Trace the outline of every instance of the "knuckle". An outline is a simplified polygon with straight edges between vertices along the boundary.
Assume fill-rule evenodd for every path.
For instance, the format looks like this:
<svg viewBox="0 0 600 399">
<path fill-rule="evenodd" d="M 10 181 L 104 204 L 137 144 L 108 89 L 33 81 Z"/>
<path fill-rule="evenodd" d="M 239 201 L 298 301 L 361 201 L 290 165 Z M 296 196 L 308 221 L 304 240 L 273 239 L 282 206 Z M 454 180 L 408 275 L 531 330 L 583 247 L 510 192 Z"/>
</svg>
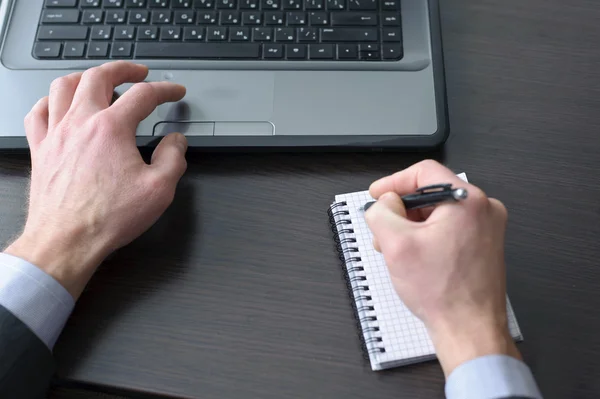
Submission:
<svg viewBox="0 0 600 399">
<path fill-rule="evenodd" d="M 82 78 L 82 79 L 94 81 L 97 80 L 102 80 L 106 77 L 106 72 L 100 67 L 95 67 L 87 70 L 83 73 Z"/>
</svg>

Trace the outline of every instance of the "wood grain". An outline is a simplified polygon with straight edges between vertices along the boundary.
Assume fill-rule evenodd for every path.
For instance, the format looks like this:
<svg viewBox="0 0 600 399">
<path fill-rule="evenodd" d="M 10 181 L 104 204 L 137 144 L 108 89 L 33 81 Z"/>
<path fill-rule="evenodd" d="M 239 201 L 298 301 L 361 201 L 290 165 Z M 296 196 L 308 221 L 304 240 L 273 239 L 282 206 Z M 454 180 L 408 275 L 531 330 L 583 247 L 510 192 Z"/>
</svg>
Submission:
<svg viewBox="0 0 600 399">
<path fill-rule="evenodd" d="M 189 154 L 189 166 L 172 207 L 151 231 L 105 263 L 82 297 L 55 350 L 60 381 L 101 387 L 118 387 L 139 394 L 149 392 L 188 398 L 352 398 L 443 397 L 443 375 L 435 361 L 374 374 L 363 357 L 325 212 L 335 194 L 365 189 L 372 180 L 426 157 L 438 158 L 505 203 L 510 211 L 507 250 L 509 293 L 526 340 L 520 347 L 533 370 L 546 398 L 594 398 L 600 396 L 600 342 L 596 331 L 600 330 L 600 245 L 600 185 L 597 178 L 600 167 L 600 4 L 595 0 L 450 0 L 441 2 L 452 134 L 442 154 Z M 3 156 L 0 162 L 0 241 L 14 237 L 23 222 L 28 160 L 21 156 Z"/>
</svg>

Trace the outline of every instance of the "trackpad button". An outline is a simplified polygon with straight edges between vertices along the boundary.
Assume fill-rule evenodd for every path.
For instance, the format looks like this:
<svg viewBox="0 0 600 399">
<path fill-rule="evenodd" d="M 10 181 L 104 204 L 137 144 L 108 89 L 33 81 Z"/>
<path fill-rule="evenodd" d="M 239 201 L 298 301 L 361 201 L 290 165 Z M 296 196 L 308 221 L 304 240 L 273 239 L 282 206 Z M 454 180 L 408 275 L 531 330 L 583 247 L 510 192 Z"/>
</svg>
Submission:
<svg viewBox="0 0 600 399">
<path fill-rule="evenodd" d="M 188 136 L 214 136 L 215 123 L 207 122 L 160 122 L 155 125 L 153 136 L 164 136 L 173 132 L 178 132 Z"/>
<path fill-rule="evenodd" d="M 214 136 L 268 136 L 274 134 L 274 127 L 272 123 L 268 122 L 216 122 L 215 125 Z"/>
</svg>

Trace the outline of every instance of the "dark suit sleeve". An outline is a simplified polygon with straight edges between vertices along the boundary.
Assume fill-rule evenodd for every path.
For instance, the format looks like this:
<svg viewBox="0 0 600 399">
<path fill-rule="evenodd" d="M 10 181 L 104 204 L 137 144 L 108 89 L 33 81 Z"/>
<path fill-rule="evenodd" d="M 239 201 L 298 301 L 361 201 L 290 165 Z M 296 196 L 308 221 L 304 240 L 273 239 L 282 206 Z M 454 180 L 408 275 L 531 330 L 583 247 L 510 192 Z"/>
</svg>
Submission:
<svg viewBox="0 0 600 399">
<path fill-rule="evenodd" d="M 0 305 L 0 398 L 21 398 L 25 399 L 34 398 L 44 398 L 51 378 L 54 372 L 54 360 L 49 349 L 31 330 L 9 311 Z"/>
</svg>

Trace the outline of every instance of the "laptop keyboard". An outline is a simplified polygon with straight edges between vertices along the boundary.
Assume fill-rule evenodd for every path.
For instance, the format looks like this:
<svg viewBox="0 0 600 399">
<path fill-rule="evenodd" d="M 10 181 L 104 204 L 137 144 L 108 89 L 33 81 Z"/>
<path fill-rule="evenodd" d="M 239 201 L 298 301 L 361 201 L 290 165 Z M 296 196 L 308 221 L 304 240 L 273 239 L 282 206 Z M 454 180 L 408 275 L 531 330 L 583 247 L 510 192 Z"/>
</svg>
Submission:
<svg viewBox="0 0 600 399">
<path fill-rule="evenodd" d="M 45 0 L 32 53 L 36 59 L 175 59 L 197 60 L 346 61 L 385 62 L 400 60 L 403 56 L 400 0 Z"/>
</svg>

